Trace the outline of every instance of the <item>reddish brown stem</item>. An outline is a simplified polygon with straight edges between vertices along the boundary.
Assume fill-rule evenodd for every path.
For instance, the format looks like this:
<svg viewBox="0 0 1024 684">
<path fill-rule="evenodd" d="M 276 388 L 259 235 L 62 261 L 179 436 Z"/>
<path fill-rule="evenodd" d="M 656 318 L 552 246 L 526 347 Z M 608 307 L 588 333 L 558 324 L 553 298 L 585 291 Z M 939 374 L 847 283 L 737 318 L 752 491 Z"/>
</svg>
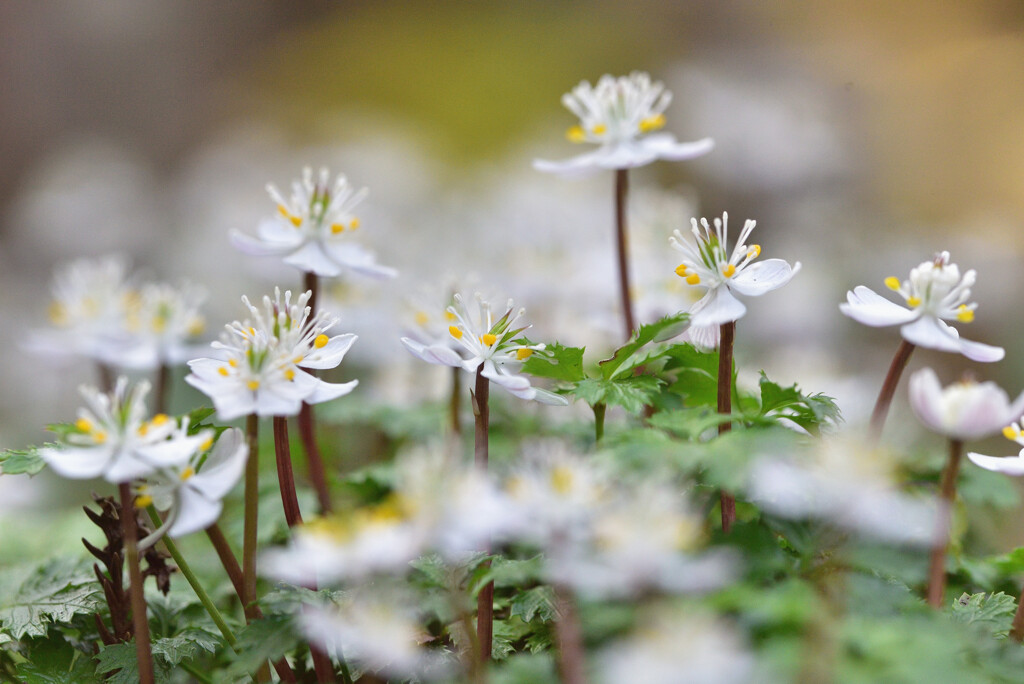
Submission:
<svg viewBox="0 0 1024 684">
<path fill-rule="evenodd" d="M 586 684 L 585 663 L 585 654 L 581 624 L 576 610 L 574 597 L 571 590 L 564 586 L 554 586 L 556 616 L 555 635 L 558 652 L 558 667 L 561 681 L 565 684 Z"/>
<path fill-rule="evenodd" d="M 309 475 L 317 495 L 320 508 L 322 513 L 326 514 L 331 512 L 333 508 L 327 479 L 325 465 L 315 435 L 314 417 L 311 405 L 304 402 L 301 407 L 298 419 L 298 424 L 301 441 L 306 454 L 309 470 Z M 312 272 L 304 272 L 304 288 L 312 294 L 307 303 L 314 316 L 317 310 L 317 305 L 319 284 L 317 275 Z M 309 371 L 316 376 L 316 370 Z"/>
<path fill-rule="evenodd" d="M 119 490 L 121 509 L 121 519 L 124 538 L 125 556 L 129 571 L 129 589 L 134 637 L 136 646 L 136 654 L 140 684 L 154 684 L 155 680 L 151 649 L 149 628 L 143 581 L 139 559 L 137 528 L 133 495 L 129 483 L 120 483 Z"/>
<path fill-rule="evenodd" d="M 273 426 L 276 460 L 280 491 L 287 524 L 292 527 L 303 522 L 297 498 L 288 434 L 287 417 L 276 415 L 273 419 Z"/>
<path fill-rule="evenodd" d="M 870 421 L 870 436 L 872 442 L 877 443 L 880 439 L 893 397 L 902 374 L 915 347 L 912 343 L 902 340 L 893 359 L 875 404 Z"/>
<path fill-rule="evenodd" d="M 449 403 L 449 412 L 450 424 L 453 434 L 457 436 L 462 433 L 460 416 L 462 384 L 461 377 L 462 369 L 458 367 L 451 368 L 452 378 L 451 393 Z"/>
<path fill-rule="evenodd" d="M 735 330 L 735 321 L 721 324 L 720 329 L 719 360 L 717 392 L 717 409 L 720 414 L 731 414 L 732 373 L 733 367 L 733 353 Z M 736 519 L 735 497 L 723 490 L 720 495 L 720 501 L 722 528 L 724 532 L 729 533 Z M 719 436 L 732 430 L 732 423 L 727 421 L 719 424 L 718 429 Z"/>
<path fill-rule="evenodd" d="M 473 398 L 473 406 L 475 418 L 475 436 L 474 459 L 475 465 L 482 470 L 488 469 L 489 453 L 489 380 L 482 375 L 483 364 L 477 368 Z M 493 632 L 493 608 L 494 586 L 493 581 L 481 588 L 477 598 L 477 637 L 481 655 L 480 662 L 485 664 L 491 660 Z M 484 562 L 485 567 L 489 566 L 490 560 Z M 484 551 L 491 551 L 488 544 Z"/>
<path fill-rule="evenodd" d="M 956 491 L 956 480 L 962 458 L 963 444 L 960 440 L 950 439 L 949 459 L 942 473 L 940 487 L 940 505 L 934 541 L 930 559 L 927 598 L 929 605 L 939 609 L 942 605 L 945 587 L 945 562 L 949 541 L 951 517 Z"/>
<path fill-rule="evenodd" d="M 154 392 L 154 414 L 166 414 L 169 403 L 170 377 L 170 370 L 166 363 L 160 363 L 157 370 L 155 387 Z"/>
<path fill-rule="evenodd" d="M 1024 641 L 1024 589 L 1022 589 L 1021 596 L 1018 602 L 1018 606 L 1014 616 L 1009 634 L 1011 638 L 1019 643 Z"/>
<path fill-rule="evenodd" d="M 620 291 L 621 302 L 625 331 L 625 339 L 629 341 L 635 326 L 630 290 L 630 276 L 628 254 L 627 219 L 628 169 L 617 169 L 615 176 L 615 207 L 616 241 Z"/>
</svg>

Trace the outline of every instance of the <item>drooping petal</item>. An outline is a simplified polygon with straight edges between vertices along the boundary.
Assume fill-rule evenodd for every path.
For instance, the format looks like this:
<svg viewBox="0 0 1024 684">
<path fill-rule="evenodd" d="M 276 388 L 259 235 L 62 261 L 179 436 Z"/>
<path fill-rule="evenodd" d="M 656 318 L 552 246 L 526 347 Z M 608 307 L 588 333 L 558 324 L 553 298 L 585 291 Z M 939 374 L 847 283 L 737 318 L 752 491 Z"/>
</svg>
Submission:
<svg viewBox="0 0 1024 684">
<path fill-rule="evenodd" d="M 714 140 L 710 138 L 689 142 L 680 142 L 676 140 L 675 136 L 669 133 L 656 133 L 645 136 L 636 142 L 655 154 L 657 158 L 673 161 L 682 161 L 692 159 L 708 153 L 714 148 Z"/>
<path fill-rule="evenodd" d="M 490 360 L 485 360 L 481 374 L 513 395 L 525 400 L 533 400 L 536 395 L 536 389 L 531 386 L 529 379 L 522 376 L 509 373 L 503 368 L 499 368 Z"/>
<path fill-rule="evenodd" d="M 204 464 L 201 471 L 190 479 L 189 485 L 211 500 L 221 500 L 234 486 L 239 480 L 244 470 L 248 455 L 248 448 L 242 432 L 235 427 L 223 433 Z"/>
<path fill-rule="evenodd" d="M 275 391 L 278 388 L 264 387 L 255 392 L 255 411 L 260 417 L 279 416 L 291 416 L 299 413 L 303 399 L 290 394 L 284 395 Z"/>
<path fill-rule="evenodd" d="M 695 304 L 691 311 L 691 325 L 695 327 L 714 326 L 737 320 L 745 314 L 746 306 L 741 302 L 725 286 L 719 286 L 709 290 L 705 296 Z"/>
<path fill-rule="evenodd" d="M 378 264 L 373 252 L 356 243 L 331 241 L 323 242 L 323 248 L 333 261 L 343 267 L 365 276 L 377 279 L 385 279 L 397 277 L 398 273 L 396 269 Z"/>
<path fill-rule="evenodd" d="M 595 163 L 601 168 L 609 170 L 632 168 L 645 165 L 654 161 L 658 158 L 658 153 L 638 140 L 627 140 L 618 143 L 601 147 L 597 152 Z"/>
<path fill-rule="evenodd" d="M 61 449 L 47 447 L 39 450 L 39 456 L 58 474 L 69 479 L 88 479 L 99 477 L 107 467 L 114 453 L 111 447 L 98 446 L 85 448 L 69 447 Z"/>
<path fill-rule="evenodd" d="M 908 382 L 909 402 L 914 412 L 922 422 L 931 429 L 941 433 L 945 432 L 944 418 L 941 406 L 942 388 L 936 373 L 930 368 L 926 367 L 912 374 Z"/>
<path fill-rule="evenodd" d="M 446 346 L 440 345 L 426 345 L 404 336 L 401 341 L 406 348 L 416 357 L 429 363 L 457 367 L 463 367 L 463 358 L 453 350 Z"/>
<path fill-rule="evenodd" d="M 925 315 L 917 320 L 902 326 L 900 331 L 903 338 L 907 341 L 922 347 L 960 354 L 963 346 L 957 331 L 932 315 Z"/>
<path fill-rule="evenodd" d="M 343 269 L 325 253 L 319 242 L 315 241 L 310 241 L 284 259 L 285 262 L 304 271 L 314 273 L 319 276 L 332 277 L 339 275 Z"/>
<path fill-rule="evenodd" d="M 564 396 L 539 388 L 534 387 L 534 393 L 533 400 L 543 404 L 561 406 L 567 406 L 569 403 L 568 399 Z"/>
<path fill-rule="evenodd" d="M 560 161 L 555 161 L 536 159 L 532 162 L 534 169 L 546 173 L 552 173 L 566 177 L 580 177 L 592 174 L 605 168 L 599 162 L 602 156 L 599 151 L 593 151 Z"/>
<path fill-rule="evenodd" d="M 173 539 L 208 527 L 216 521 L 220 515 L 222 508 L 222 502 L 218 499 L 213 500 L 208 499 L 185 483 L 180 487 L 176 504 L 177 515 L 172 525 L 168 528 L 167 533 Z"/>
<path fill-rule="evenodd" d="M 232 230 L 229 235 L 230 241 L 235 248 L 244 253 L 255 256 L 280 256 L 292 251 L 296 248 L 296 244 L 268 242 L 251 236 L 236 230 Z"/>
<path fill-rule="evenodd" d="M 1000 361 L 1005 357 L 1005 351 L 1003 348 L 985 344 L 978 342 L 960 339 L 960 351 L 965 357 L 974 361 L 986 363 Z"/>
<path fill-rule="evenodd" d="M 994 457 L 973 452 L 969 452 L 967 455 L 970 460 L 977 465 L 987 470 L 1003 473 L 1008 475 L 1017 476 L 1024 475 L 1024 450 L 1018 456 L 1002 457 Z"/>
<path fill-rule="evenodd" d="M 332 400 L 348 394 L 353 391 L 359 383 L 358 379 L 343 383 L 328 383 L 318 379 L 318 383 L 314 392 L 305 399 L 308 404 L 316 404 Z"/>
<path fill-rule="evenodd" d="M 257 234 L 264 243 L 272 245 L 288 245 L 293 249 L 297 248 L 306 238 L 302 230 L 297 229 L 291 222 L 275 216 L 261 220 L 258 225 Z"/>
<path fill-rule="evenodd" d="M 920 316 L 920 312 L 900 306 L 882 297 L 866 286 L 857 286 L 854 290 L 847 293 L 847 303 L 840 304 L 840 309 L 843 314 L 865 325 L 876 327 L 904 324 L 914 320 Z"/>
<path fill-rule="evenodd" d="M 204 431 L 195 435 L 180 437 L 143 446 L 137 448 L 138 454 L 147 462 L 158 468 L 174 467 L 187 463 L 191 456 L 197 452 L 202 444 L 213 434 L 209 431 Z"/>
<path fill-rule="evenodd" d="M 755 262 L 750 264 L 728 281 L 728 286 L 741 294 L 749 296 L 758 296 L 782 286 L 789 282 L 795 274 L 799 272 L 801 265 L 798 261 L 793 267 L 787 262 L 781 259 L 768 259 L 764 261 Z"/>
<path fill-rule="evenodd" d="M 104 471 L 103 476 L 108 482 L 119 484 L 142 478 L 155 472 L 158 468 L 134 450 L 121 449 L 114 457 L 108 468 Z"/>
<path fill-rule="evenodd" d="M 320 369 L 328 369 L 337 367 L 358 337 L 354 334 L 344 334 L 331 337 L 323 348 L 314 348 L 298 365 L 303 368 Z"/>
</svg>

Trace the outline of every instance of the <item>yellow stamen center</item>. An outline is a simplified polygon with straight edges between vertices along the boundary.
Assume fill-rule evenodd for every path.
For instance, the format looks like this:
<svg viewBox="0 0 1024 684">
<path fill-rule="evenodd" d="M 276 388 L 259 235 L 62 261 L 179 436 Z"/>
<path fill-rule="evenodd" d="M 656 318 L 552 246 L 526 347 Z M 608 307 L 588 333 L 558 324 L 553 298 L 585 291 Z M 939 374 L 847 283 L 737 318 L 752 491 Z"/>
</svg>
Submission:
<svg viewBox="0 0 1024 684">
<path fill-rule="evenodd" d="M 420 326 L 426 325 L 429 320 L 429 316 L 423 311 L 418 311 L 415 315 L 415 322 Z"/>
<path fill-rule="evenodd" d="M 1003 434 L 1008 440 L 1015 441 L 1020 434 L 1018 430 L 1012 426 L 1007 426 L 1003 428 Z"/>
<path fill-rule="evenodd" d="M 595 124 L 590 130 L 596 135 L 602 135 L 607 132 L 607 126 L 603 124 Z"/>
<path fill-rule="evenodd" d="M 137 497 L 134 504 L 136 508 L 142 509 L 147 507 L 153 504 L 153 498 L 149 495 L 143 495 Z"/>
<path fill-rule="evenodd" d="M 93 438 L 97 444 L 102 444 L 106 442 L 107 436 L 106 432 L 102 431 L 98 431 L 93 434 Z"/>
<path fill-rule="evenodd" d="M 296 373 L 294 369 L 289 368 L 284 371 L 285 378 L 289 381 L 293 381 Z"/>
<path fill-rule="evenodd" d="M 916 296 L 912 296 L 907 299 L 907 303 L 910 307 L 915 308 L 921 305 L 921 298 Z"/>
<path fill-rule="evenodd" d="M 294 358 L 292 362 L 295 364 L 299 364 L 300 363 L 304 360 L 304 356 L 300 355 Z"/>
<path fill-rule="evenodd" d="M 280 213 L 292 223 L 295 227 L 299 227 L 303 220 L 299 217 L 292 215 L 287 208 L 283 205 L 279 205 L 278 208 L 279 213 Z"/>
<path fill-rule="evenodd" d="M 259 388 L 260 384 L 258 380 L 252 380 L 247 383 L 247 387 L 251 390 L 255 391 Z"/>
<path fill-rule="evenodd" d="M 566 495 L 572 490 L 573 482 L 573 472 L 568 468 L 564 466 L 557 466 L 552 471 L 550 477 L 551 485 L 555 492 L 562 495 Z"/>
<path fill-rule="evenodd" d="M 974 320 L 974 311 L 966 306 L 968 305 L 960 305 L 957 314 L 957 318 L 960 322 L 969 323 Z"/>
<path fill-rule="evenodd" d="M 735 266 L 732 264 L 728 264 L 722 269 L 723 274 L 726 278 L 730 278 L 735 274 L 736 270 Z"/>
<path fill-rule="evenodd" d="M 750 250 L 747 255 L 748 258 L 756 258 L 760 256 L 762 250 L 760 245 L 756 244 L 751 246 Z"/>
<path fill-rule="evenodd" d="M 180 477 L 181 481 L 185 481 L 189 479 L 195 475 L 195 470 L 190 466 L 181 472 Z"/>
<path fill-rule="evenodd" d="M 659 114 L 644 119 L 640 122 L 639 127 L 642 132 L 648 132 L 662 128 L 666 122 L 665 116 L 663 114 Z"/>
<path fill-rule="evenodd" d="M 199 447 L 200 451 L 205 451 L 209 449 L 213 444 L 213 438 L 209 437 L 201 443 Z"/>
<path fill-rule="evenodd" d="M 140 436 L 144 436 L 148 433 L 149 427 L 149 423 L 144 423 L 139 426 L 137 431 Z"/>
<path fill-rule="evenodd" d="M 446 320 L 450 321 L 454 321 L 457 317 L 454 313 L 450 311 L 446 311 L 445 316 Z"/>
<path fill-rule="evenodd" d="M 496 336 L 490 333 L 486 333 L 481 337 L 481 341 L 488 346 L 492 346 L 496 342 L 497 338 Z"/>
<path fill-rule="evenodd" d="M 56 325 L 63 325 L 67 323 L 67 315 L 66 308 L 58 302 L 54 302 L 49 305 L 48 313 L 50 320 Z"/>
<path fill-rule="evenodd" d="M 228 376 L 229 372 L 227 367 L 222 366 L 218 369 L 218 373 L 223 376 Z"/>
<path fill-rule="evenodd" d="M 890 289 L 895 291 L 900 289 L 901 284 L 898 278 L 891 276 L 886 278 L 884 282 L 886 286 Z"/>
<path fill-rule="evenodd" d="M 337 234 L 343 232 L 345 228 L 343 224 L 337 223 L 339 224 L 332 224 L 330 228 L 332 233 L 333 234 Z"/>
<path fill-rule="evenodd" d="M 165 414 L 161 413 L 154 416 L 151 420 L 153 425 L 158 426 L 165 424 L 170 418 Z"/>
<path fill-rule="evenodd" d="M 317 348 L 323 348 L 328 343 L 329 339 L 325 334 L 320 334 L 315 338 L 314 345 Z"/>
<path fill-rule="evenodd" d="M 360 221 L 357 217 L 353 217 L 350 223 L 350 229 L 353 230 L 357 230 L 360 226 Z"/>
<path fill-rule="evenodd" d="M 233 359 L 229 359 L 228 364 L 233 368 L 237 368 L 238 364 L 237 360 Z"/>
<path fill-rule="evenodd" d="M 687 273 L 687 268 L 686 264 L 681 264 L 675 269 L 675 273 L 680 277 L 686 277 Z"/>
<path fill-rule="evenodd" d="M 690 273 L 686 278 L 686 282 L 691 285 L 696 285 L 700 283 L 700 276 L 695 273 Z"/>
<path fill-rule="evenodd" d="M 90 432 L 92 429 L 92 423 L 88 420 L 84 418 L 79 418 L 75 423 L 75 427 L 79 430 L 83 432 Z"/>
<path fill-rule="evenodd" d="M 566 134 L 567 139 L 574 143 L 583 143 L 586 139 L 586 135 L 582 127 L 577 125 L 569 128 Z"/>
<path fill-rule="evenodd" d="M 199 335 L 203 333 L 205 329 L 205 322 L 201 319 L 195 319 L 188 325 L 187 331 L 190 335 L 195 336 Z"/>
<path fill-rule="evenodd" d="M 529 357 L 533 354 L 534 350 L 524 347 L 516 350 L 516 356 L 517 360 L 523 360 Z"/>
<path fill-rule="evenodd" d="M 449 329 L 450 334 L 456 339 L 460 339 L 463 335 L 462 330 L 455 326 L 450 326 Z"/>
</svg>

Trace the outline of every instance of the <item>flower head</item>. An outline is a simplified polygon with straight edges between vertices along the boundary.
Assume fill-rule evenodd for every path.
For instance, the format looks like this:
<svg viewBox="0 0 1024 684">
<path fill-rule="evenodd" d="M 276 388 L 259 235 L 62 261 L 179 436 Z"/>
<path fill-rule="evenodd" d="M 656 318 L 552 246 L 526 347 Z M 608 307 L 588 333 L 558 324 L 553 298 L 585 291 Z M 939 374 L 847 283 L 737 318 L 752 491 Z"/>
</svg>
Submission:
<svg viewBox="0 0 1024 684">
<path fill-rule="evenodd" d="M 977 304 L 970 301 L 970 289 L 976 281 L 976 272 L 972 269 L 961 275 L 958 266 L 949 262 L 949 251 L 937 253 L 933 260 L 924 262 L 912 270 L 908 279 L 903 281 L 894 276 L 886 278 L 885 285 L 905 299 L 906 308 L 884 298 L 865 286 L 859 286 L 847 294 L 847 302 L 839 305 L 842 313 L 863 324 L 876 327 L 901 324 L 900 334 L 908 342 L 923 347 L 962 354 L 973 361 L 992 362 L 1000 360 L 1006 355 L 1002 348 L 961 339 L 957 330 L 947 325 L 944 321 L 973 322 Z"/>
<path fill-rule="evenodd" d="M 535 352 L 544 350 L 545 345 L 528 343 L 518 336 L 531 326 L 515 327 L 526 310 L 514 308 L 513 300 L 508 301 L 504 314 L 496 319 L 490 305 L 477 293 L 476 298 L 476 313 L 471 313 L 461 294 L 454 295 L 454 305 L 447 307 L 450 323 L 447 331 L 464 354 L 442 343 L 426 344 L 407 337 L 402 337 L 402 342 L 411 353 L 429 363 L 459 367 L 473 374 L 482 366 L 481 374 L 519 398 L 557 405 L 567 405 L 567 400 L 559 395 L 531 386 L 529 379 L 515 373 L 525 360 Z"/>
<path fill-rule="evenodd" d="M 689 240 L 677 229 L 669 240 L 672 247 L 685 255 L 675 272 L 690 285 L 706 289 L 706 294 L 691 307 L 691 328 L 704 329 L 737 320 L 745 314 L 747 307 L 734 295 L 758 296 L 785 285 L 801 268 L 799 261 L 793 266 L 780 258 L 756 262 L 761 252 L 760 245 L 746 243 L 757 222 L 747 219 L 731 251 L 728 246 L 728 215 L 724 212 L 722 218 L 713 220 L 713 225 L 705 219 L 691 219 L 691 230 L 694 240 Z"/>
<path fill-rule="evenodd" d="M 257 238 L 232 230 L 231 241 L 240 251 L 259 256 L 284 256 L 284 261 L 302 270 L 322 276 L 333 277 L 349 271 L 376 278 L 389 278 L 398 275 L 394 269 L 377 264 L 373 253 L 354 241 L 353 234 L 360 228 L 360 221 L 353 211 L 368 193 L 365 188 L 355 191 L 343 175 L 336 176 L 332 184 L 329 170 L 323 167 L 315 179 L 312 169 L 308 167 L 303 170 L 302 180 L 293 183 L 291 196 L 287 198 L 271 183 L 266 189 L 277 206 L 276 214 L 259 223 Z"/>
<path fill-rule="evenodd" d="M 162 364 L 180 364 L 192 357 L 193 346 L 186 343 L 203 332 L 204 320 L 199 310 L 206 297 L 206 292 L 201 288 L 187 283 L 177 287 L 162 283 L 145 283 L 137 294 L 127 298 L 125 324 L 135 342 L 133 348 L 120 359 L 119 364 L 126 367 L 152 369 Z"/>
<path fill-rule="evenodd" d="M 1015 456 L 1005 457 L 995 457 L 973 452 L 967 454 L 968 458 L 977 465 L 985 469 L 1010 475 L 1017 476 L 1024 475 L 1024 448 Z M 1024 447 L 1024 434 L 1020 423 L 1016 421 L 1003 428 L 1003 434 L 1006 438 L 1020 446 Z"/>
<path fill-rule="evenodd" d="M 212 345 L 222 353 L 223 359 L 204 358 L 190 361 L 191 374 L 186 377 L 187 382 L 212 398 L 220 419 L 228 420 L 252 413 L 262 416 L 297 415 L 303 402 L 312 404 L 330 400 L 348 394 L 359 384 L 357 380 L 338 384 L 325 382 L 303 369 L 325 369 L 337 366 L 356 339 L 356 335 L 346 334 L 330 337 L 326 334 L 338 321 L 322 310 L 312 316 L 307 303 L 312 293 L 304 292 L 293 305 L 290 290 L 283 294 L 276 288 L 274 299 L 264 296 L 262 310 L 250 303 L 247 297 L 241 298 L 250 311 L 251 318 L 228 325 L 220 341 Z"/>
<path fill-rule="evenodd" d="M 954 383 L 944 388 L 940 384 L 937 376 L 931 368 L 924 368 L 913 374 L 909 382 L 910 405 L 916 415 L 930 429 L 950 438 L 963 441 L 983 438 L 1000 430 L 1024 414 L 1024 392 L 1011 405 L 1007 393 L 992 382 L 979 383 L 969 380 Z"/>
<path fill-rule="evenodd" d="M 648 74 L 634 71 L 629 76 L 615 77 L 604 74 L 595 86 L 584 80 L 562 98 L 563 104 L 580 119 L 580 123 L 570 128 L 566 136 L 573 143 L 594 143 L 600 146 L 597 150 L 560 162 L 534 160 L 536 170 L 567 175 L 579 175 L 604 169 L 623 169 L 645 165 L 659 158 L 674 161 L 687 160 L 707 153 L 714 147 L 711 138 L 680 144 L 671 133 L 658 132 L 666 123 L 664 113 L 671 100 L 671 94 L 660 81 L 652 82 Z"/>
</svg>

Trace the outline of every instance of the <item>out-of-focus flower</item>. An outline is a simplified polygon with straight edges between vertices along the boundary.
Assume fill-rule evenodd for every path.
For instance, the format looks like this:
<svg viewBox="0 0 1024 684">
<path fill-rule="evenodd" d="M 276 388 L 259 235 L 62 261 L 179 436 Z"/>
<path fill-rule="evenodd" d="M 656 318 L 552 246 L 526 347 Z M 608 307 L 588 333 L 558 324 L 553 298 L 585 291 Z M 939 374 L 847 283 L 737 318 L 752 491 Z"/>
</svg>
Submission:
<svg viewBox="0 0 1024 684">
<path fill-rule="evenodd" d="M 127 378 L 119 377 L 112 393 L 105 394 L 92 387 L 83 386 L 80 391 L 87 405 L 79 410 L 77 420 L 63 438 L 66 445 L 62 448 L 48 447 L 40 450 L 40 455 L 53 470 L 62 476 L 77 479 L 87 479 L 100 476 L 113 483 L 121 483 L 144 477 L 163 467 L 172 467 L 187 461 L 198 445 L 191 439 L 166 441 L 175 429 L 175 423 L 162 413 L 146 420 L 145 397 L 151 387 L 147 381 L 140 382 L 129 391 Z M 162 448 L 155 450 L 146 449 L 159 443 Z"/>
<path fill-rule="evenodd" d="M 762 251 L 759 245 L 747 245 L 746 241 L 756 224 L 752 219 L 746 221 L 732 250 L 728 250 L 728 214 L 723 212 L 722 219 L 714 219 L 713 226 L 705 219 L 691 219 L 691 231 L 695 239 L 692 243 L 677 228 L 669 241 L 672 247 L 683 253 L 683 260 L 675 271 L 689 285 L 707 289 L 705 295 L 691 307 L 691 328 L 704 329 L 718 326 L 738 319 L 746 313 L 746 307 L 733 293 L 749 296 L 759 296 L 787 284 L 801 268 L 799 261 L 793 266 L 781 259 L 771 259 L 754 263 Z M 702 339 L 699 334 L 693 333 L 695 340 Z"/>
<path fill-rule="evenodd" d="M 242 476 L 248 454 L 248 447 L 240 430 L 233 428 L 224 432 L 209 452 L 213 437 L 212 431 L 206 430 L 188 436 L 188 418 L 183 418 L 178 430 L 171 440 L 158 443 L 143 449 L 145 456 L 158 457 L 160 452 L 174 448 L 175 440 L 186 440 L 193 448 L 193 452 L 187 461 L 170 463 L 146 477 L 146 481 L 136 486 L 136 506 L 143 507 L 153 504 L 160 511 L 169 511 L 162 526 L 148 538 L 154 541 L 165 533 L 171 537 L 179 537 L 207 527 L 217 520 L 223 507 L 222 500 Z M 153 460 L 170 461 L 159 458 Z"/>
<path fill-rule="evenodd" d="M 1024 475 L 1024 449 L 1021 449 L 1017 456 L 1001 457 L 995 457 L 973 452 L 967 454 L 968 458 L 977 465 L 985 469 L 1010 475 L 1017 476 Z M 1021 424 L 1015 421 L 1003 429 L 1003 435 L 1024 448 L 1024 433 L 1022 433 Z"/>
<path fill-rule="evenodd" d="M 755 666 L 755 660 L 734 630 L 721 620 L 707 616 L 663 610 L 640 618 L 641 629 L 629 637 L 605 648 L 598 656 L 600 681 L 615 684 L 622 682 L 642 682 L 648 684 L 738 684 L 751 681 Z"/>
<path fill-rule="evenodd" d="M 302 180 L 293 182 L 291 196 L 287 200 L 273 184 L 267 186 L 268 192 L 277 205 L 277 213 L 258 224 L 258 238 L 233 230 L 230 235 L 233 246 L 246 253 L 259 256 L 284 256 L 285 262 L 307 272 L 322 276 L 333 277 L 349 271 L 376 278 L 389 278 L 398 275 L 394 269 L 377 264 L 373 253 L 354 240 L 352 235 L 361 225 L 353 211 L 367 194 L 366 188 L 354 192 L 344 175 L 338 175 L 332 184 L 329 169 L 322 168 L 315 180 L 311 167 L 303 170 Z"/>
<path fill-rule="evenodd" d="M 617 77 L 603 75 L 595 87 L 584 80 L 562 98 L 563 104 L 580 119 L 580 123 L 569 129 L 567 136 L 572 143 L 598 143 L 598 149 L 564 161 L 534 160 L 534 166 L 537 170 L 565 175 L 580 175 L 604 169 L 623 169 L 645 165 L 658 159 L 680 161 L 700 156 L 710 151 L 715 145 L 710 138 L 684 143 L 679 143 L 671 133 L 659 132 L 666 124 L 664 112 L 671 101 L 671 95 L 660 81 L 652 82 L 648 74 L 635 71 L 628 76 Z"/>
<path fill-rule="evenodd" d="M 212 398 L 220 420 L 228 420 L 252 413 L 262 416 L 281 416 L 298 414 L 303 402 L 314 404 L 340 397 L 352 391 L 359 382 L 328 383 L 303 370 L 336 368 L 357 337 L 351 334 L 328 336 L 326 332 L 338 322 L 323 310 L 311 317 L 307 303 L 312 293 L 303 293 L 293 305 L 290 290 L 282 297 L 279 288 L 273 300 L 265 295 L 262 312 L 243 295 L 243 301 L 250 311 L 251 318 L 228 325 L 220 341 L 212 344 L 223 356 L 219 359 L 207 358 L 192 360 L 188 364 L 192 372 L 184 380 Z"/>
<path fill-rule="evenodd" d="M 545 348 L 543 344 L 524 344 L 518 336 L 531 326 L 514 327 L 526 309 L 515 310 L 513 301 L 509 300 L 504 314 L 495 322 L 489 303 L 477 294 L 477 316 L 471 315 L 461 295 L 455 294 L 455 306 L 449 306 L 447 312 L 453 317 L 448 333 L 462 348 L 466 355 L 462 356 L 446 344 L 436 343 L 428 345 L 406 337 L 401 340 L 408 350 L 419 358 L 430 363 L 462 368 L 472 374 L 482 366 L 481 375 L 496 383 L 512 394 L 522 399 L 563 406 L 569 403 L 564 397 L 531 385 L 529 379 L 515 372 L 530 355 Z"/>
<path fill-rule="evenodd" d="M 120 358 L 118 364 L 125 367 L 153 369 L 162 364 L 174 365 L 183 363 L 194 356 L 196 348 L 186 342 L 204 332 L 204 320 L 199 310 L 206 297 L 205 289 L 187 283 L 177 288 L 165 283 L 148 283 L 143 285 L 138 294 L 127 299 L 125 323 L 127 329 L 134 339 L 133 348 Z"/>
<path fill-rule="evenodd" d="M 910 405 L 917 417 L 930 429 L 952 439 L 963 441 L 983 438 L 1000 430 L 1024 414 L 1024 392 L 1011 404 L 1008 395 L 993 382 L 977 383 L 973 381 L 964 381 L 951 384 L 945 388 L 941 387 L 937 376 L 931 368 L 924 368 L 913 374 L 909 382 Z"/>
<path fill-rule="evenodd" d="M 935 500 L 912 497 L 899 491 L 897 484 L 897 462 L 891 454 L 873 447 L 831 439 L 799 458 L 772 456 L 764 456 L 755 463 L 751 471 L 748 490 L 751 500 L 775 514 L 792 518 L 818 517 L 827 519 L 845 528 L 878 539 L 896 542 L 925 545 L 934 541 Z"/>
<path fill-rule="evenodd" d="M 886 278 L 885 285 L 905 299 L 908 309 L 884 298 L 865 286 L 858 286 L 847 294 L 847 302 L 839 305 L 841 312 L 863 324 L 875 327 L 899 325 L 901 334 L 906 341 L 918 346 L 962 354 L 969 359 L 980 362 L 1000 361 L 1006 353 L 1002 348 L 961 339 L 957 330 L 947 325 L 946 320 L 968 323 L 973 321 L 977 304 L 969 301 L 971 288 L 976 281 L 976 271 L 972 269 L 961 275 L 957 265 L 949 263 L 949 251 L 937 253 L 933 260 L 922 263 L 912 270 L 908 280 L 902 281 L 895 277 Z"/>
</svg>

